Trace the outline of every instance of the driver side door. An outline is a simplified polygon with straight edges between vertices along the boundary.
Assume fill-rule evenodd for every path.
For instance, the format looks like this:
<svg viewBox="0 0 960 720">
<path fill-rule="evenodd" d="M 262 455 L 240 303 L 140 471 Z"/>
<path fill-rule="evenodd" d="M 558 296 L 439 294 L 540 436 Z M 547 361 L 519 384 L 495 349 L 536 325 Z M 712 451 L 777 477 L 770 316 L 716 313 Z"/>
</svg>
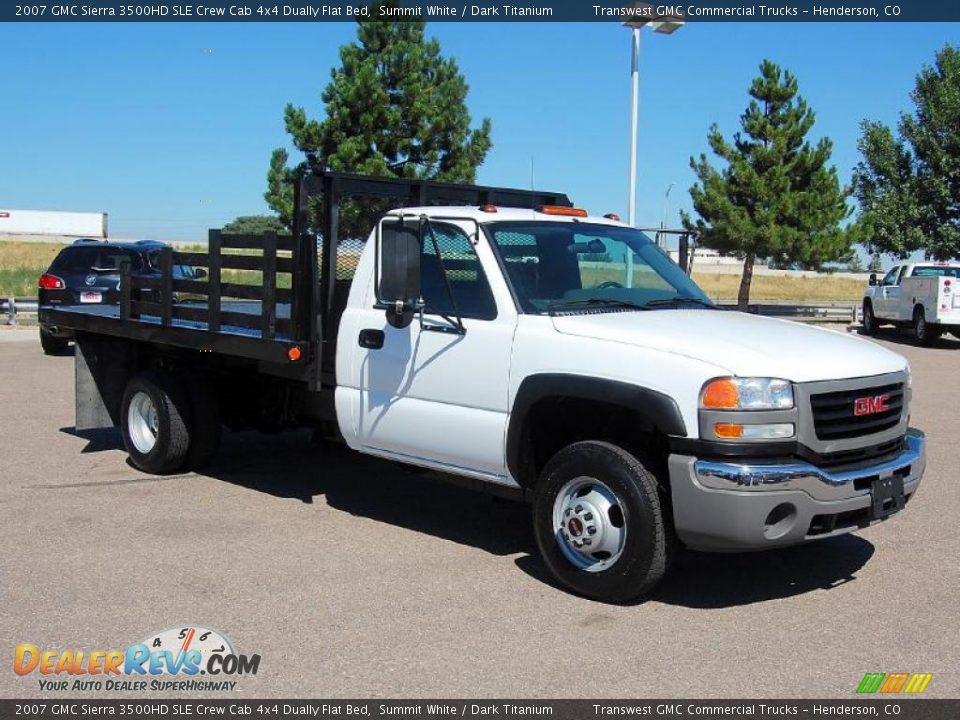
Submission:
<svg viewBox="0 0 960 720">
<path fill-rule="evenodd" d="M 359 403 L 354 410 L 357 440 L 365 451 L 435 468 L 476 476 L 484 480 L 506 483 L 504 440 L 507 422 L 509 358 L 518 315 L 489 248 L 472 222 L 433 222 L 434 239 L 423 238 L 421 249 L 421 297 L 426 306 L 407 328 L 389 325 L 372 292 L 366 299 L 360 322 L 360 333 L 376 333 L 379 346 L 357 347 L 353 369 L 359 380 Z M 445 316 L 454 320 L 460 315 L 462 333 Z"/>
<path fill-rule="evenodd" d="M 877 317 L 889 320 L 897 319 L 900 301 L 900 289 L 898 281 L 901 270 L 901 266 L 893 266 L 881 280 L 879 291 L 874 300 L 874 312 Z"/>
</svg>

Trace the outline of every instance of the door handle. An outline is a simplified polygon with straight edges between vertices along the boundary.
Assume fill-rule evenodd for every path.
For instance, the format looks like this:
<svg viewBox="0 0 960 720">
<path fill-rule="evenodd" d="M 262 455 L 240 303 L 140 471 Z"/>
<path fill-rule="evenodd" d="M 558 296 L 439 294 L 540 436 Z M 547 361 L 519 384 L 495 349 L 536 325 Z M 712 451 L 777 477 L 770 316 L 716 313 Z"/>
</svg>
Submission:
<svg viewBox="0 0 960 720">
<path fill-rule="evenodd" d="M 359 334 L 359 346 L 368 349 L 379 349 L 383 347 L 385 338 L 385 334 L 383 330 L 375 329 L 362 329 Z"/>
</svg>

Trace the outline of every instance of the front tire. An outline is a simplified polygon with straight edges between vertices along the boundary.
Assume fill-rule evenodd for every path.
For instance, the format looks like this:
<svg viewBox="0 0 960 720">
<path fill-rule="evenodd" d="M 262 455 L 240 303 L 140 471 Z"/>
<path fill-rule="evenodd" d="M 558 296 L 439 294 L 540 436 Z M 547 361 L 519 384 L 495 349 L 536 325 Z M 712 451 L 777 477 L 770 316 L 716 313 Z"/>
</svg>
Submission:
<svg viewBox="0 0 960 720">
<path fill-rule="evenodd" d="M 862 326 L 863 334 L 868 335 L 872 335 L 876 333 L 878 328 L 878 324 L 872 308 L 872 303 L 868 301 L 864 301 L 862 311 Z"/>
<path fill-rule="evenodd" d="M 638 598 L 653 588 L 665 574 L 674 541 L 672 530 L 665 521 L 656 478 L 647 465 L 620 447 L 599 440 L 574 443 L 558 452 L 546 465 L 536 488 L 533 513 L 536 541 L 547 567 L 559 582 L 581 595 L 605 602 L 624 602 Z"/>
<path fill-rule="evenodd" d="M 934 342 L 940 335 L 941 331 L 937 325 L 926 322 L 924 310 L 921 306 L 917 306 L 914 311 L 913 322 L 913 334 L 915 342 L 919 345 L 924 346 L 928 346 Z"/>
<path fill-rule="evenodd" d="M 138 469 L 151 474 L 168 474 L 181 470 L 185 463 L 190 445 L 190 435 L 186 419 L 188 415 L 188 405 L 181 387 L 172 376 L 146 372 L 133 377 L 127 385 L 121 405 L 121 432 L 124 444 L 133 465 Z"/>
</svg>

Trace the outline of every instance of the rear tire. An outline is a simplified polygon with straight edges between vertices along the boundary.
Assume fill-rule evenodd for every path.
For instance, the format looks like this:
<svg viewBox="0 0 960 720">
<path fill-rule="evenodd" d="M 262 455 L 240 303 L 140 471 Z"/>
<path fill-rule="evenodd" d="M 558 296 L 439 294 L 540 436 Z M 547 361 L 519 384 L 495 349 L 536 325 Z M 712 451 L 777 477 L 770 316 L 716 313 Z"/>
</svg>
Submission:
<svg viewBox="0 0 960 720">
<path fill-rule="evenodd" d="M 120 424 L 123 441 L 131 462 L 138 469 L 151 474 L 168 474 L 182 470 L 186 460 L 191 438 L 187 422 L 189 406 L 180 384 L 170 375 L 146 372 L 133 377 L 128 383 L 122 400 Z"/>
<path fill-rule="evenodd" d="M 913 334 L 916 344 L 923 346 L 929 346 L 941 335 L 942 331 L 939 326 L 927 322 L 925 318 L 924 310 L 921 306 L 917 306 L 914 311 L 913 320 Z"/>
<path fill-rule="evenodd" d="M 39 330 L 40 343 L 43 351 L 46 355 L 62 355 L 68 350 L 69 341 L 65 339 L 55 337 L 42 327 Z"/>
<path fill-rule="evenodd" d="M 864 301 L 862 311 L 862 330 L 864 335 L 874 335 L 878 328 L 878 324 L 872 308 L 872 303 L 868 301 Z"/>
<path fill-rule="evenodd" d="M 536 490 L 533 510 L 535 535 L 542 557 L 553 576 L 563 585 L 584 596 L 605 602 L 624 602 L 638 598 L 653 588 L 665 574 L 675 541 L 671 527 L 664 520 L 657 479 L 644 463 L 620 447 L 599 440 L 574 443 L 558 452 L 545 466 Z"/>
<path fill-rule="evenodd" d="M 190 425 L 191 440 L 184 468 L 192 470 L 201 469 L 209 464 L 218 452 L 222 435 L 222 420 L 219 404 L 219 399 L 211 384 L 211 379 L 203 375 L 191 374 L 183 383 L 189 394 L 191 404 Z"/>
</svg>

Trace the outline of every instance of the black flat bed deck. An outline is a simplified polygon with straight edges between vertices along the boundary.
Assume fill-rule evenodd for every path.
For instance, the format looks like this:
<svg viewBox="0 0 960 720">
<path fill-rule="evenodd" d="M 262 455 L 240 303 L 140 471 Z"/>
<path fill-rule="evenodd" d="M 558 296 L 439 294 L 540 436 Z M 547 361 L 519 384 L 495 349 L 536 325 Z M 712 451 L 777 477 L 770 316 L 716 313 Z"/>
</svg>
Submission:
<svg viewBox="0 0 960 720">
<path fill-rule="evenodd" d="M 152 342 L 208 352 L 214 352 L 268 362 L 291 364 L 291 350 L 296 347 L 297 362 L 305 362 L 310 358 L 308 344 L 280 331 L 275 332 L 272 338 L 265 338 L 262 329 L 228 322 L 221 323 L 218 330 L 212 332 L 206 320 L 174 317 L 165 325 L 161 314 L 142 314 L 136 319 L 121 317 L 121 308 L 117 305 L 57 305 L 39 308 L 40 321 L 46 325 L 54 325 L 81 333 L 88 332 L 147 342 Z M 253 321 L 259 321 L 261 316 L 260 303 L 240 302 L 226 302 L 222 305 L 225 316 L 247 315 Z M 277 319 L 285 320 L 290 318 L 290 304 L 276 304 Z M 194 309 L 206 314 L 206 303 L 184 303 L 180 307 L 187 310 Z"/>
</svg>

